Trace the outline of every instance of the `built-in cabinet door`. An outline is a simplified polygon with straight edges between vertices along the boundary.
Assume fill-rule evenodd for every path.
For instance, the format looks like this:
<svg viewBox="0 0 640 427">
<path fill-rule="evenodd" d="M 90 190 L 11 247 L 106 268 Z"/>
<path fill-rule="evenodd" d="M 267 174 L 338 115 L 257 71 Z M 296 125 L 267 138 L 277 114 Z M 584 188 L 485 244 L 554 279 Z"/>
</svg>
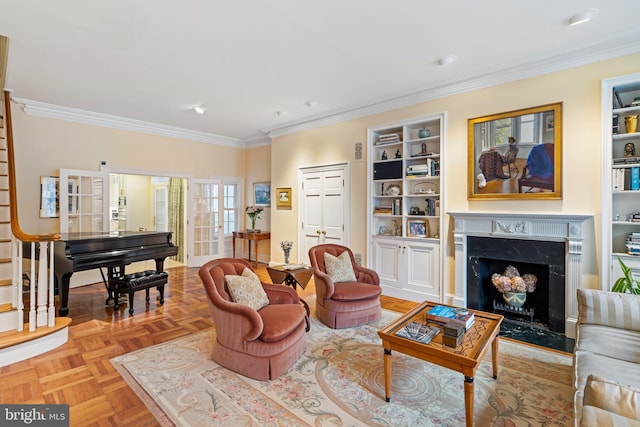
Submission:
<svg viewBox="0 0 640 427">
<path fill-rule="evenodd" d="M 400 278 L 401 275 L 399 266 L 400 258 L 402 255 L 402 241 L 385 238 L 373 238 L 373 260 L 382 286 L 400 289 L 402 288 Z"/>
<path fill-rule="evenodd" d="M 403 255 L 406 261 L 407 268 L 403 271 L 406 276 L 406 290 L 409 292 L 416 292 L 424 299 L 432 301 L 440 301 L 439 279 L 438 275 L 439 269 L 439 244 L 430 244 L 408 240 L 403 243 Z"/>
<path fill-rule="evenodd" d="M 60 196 L 59 200 L 60 208 L 60 229 L 61 233 L 76 232 L 88 233 L 93 232 L 109 232 L 109 175 L 104 172 L 67 169 L 60 169 Z"/>
<path fill-rule="evenodd" d="M 198 267 L 210 260 L 224 257 L 224 234 L 222 212 L 223 214 L 223 186 L 220 180 L 207 180 L 191 179 L 189 185 L 189 236 L 188 267 Z"/>
</svg>

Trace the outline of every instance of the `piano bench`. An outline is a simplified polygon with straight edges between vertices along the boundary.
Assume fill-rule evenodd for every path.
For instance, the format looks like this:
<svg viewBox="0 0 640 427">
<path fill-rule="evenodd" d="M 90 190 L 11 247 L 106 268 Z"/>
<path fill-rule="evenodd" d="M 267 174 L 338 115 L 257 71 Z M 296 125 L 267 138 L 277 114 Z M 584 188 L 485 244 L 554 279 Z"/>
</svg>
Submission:
<svg viewBox="0 0 640 427">
<path fill-rule="evenodd" d="M 118 276 L 109 279 L 109 291 L 113 293 L 114 301 L 114 310 L 118 310 L 119 304 L 119 294 L 129 294 L 129 314 L 133 314 L 134 292 L 145 289 L 146 293 L 146 301 L 148 305 L 150 299 L 149 294 L 149 289 L 155 287 L 159 290 L 160 304 L 164 304 L 164 286 L 168 280 L 168 273 L 163 271 L 161 273 L 154 270 L 148 270 L 146 271 Z"/>
</svg>

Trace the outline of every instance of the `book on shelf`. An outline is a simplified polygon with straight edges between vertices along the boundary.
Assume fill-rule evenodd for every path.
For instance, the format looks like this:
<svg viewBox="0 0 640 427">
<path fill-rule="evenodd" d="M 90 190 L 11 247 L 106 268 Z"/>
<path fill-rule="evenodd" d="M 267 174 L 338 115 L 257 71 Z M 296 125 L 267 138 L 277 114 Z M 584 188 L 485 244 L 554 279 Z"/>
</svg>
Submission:
<svg viewBox="0 0 640 427">
<path fill-rule="evenodd" d="M 475 320 L 474 314 L 465 309 L 451 307 L 439 305 L 436 305 L 429 310 L 425 315 L 426 318 L 431 321 L 443 324 L 447 324 L 452 319 L 462 322 L 467 330 L 474 322 Z"/>
<path fill-rule="evenodd" d="M 440 332 L 440 328 L 427 325 L 422 323 L 416 322 L 410 322 L 397 332 L 396 335 L 399 336 L 417 341 L 426 344 L 428 344 L 433 338 L 436 335 Z"/>
</svg>

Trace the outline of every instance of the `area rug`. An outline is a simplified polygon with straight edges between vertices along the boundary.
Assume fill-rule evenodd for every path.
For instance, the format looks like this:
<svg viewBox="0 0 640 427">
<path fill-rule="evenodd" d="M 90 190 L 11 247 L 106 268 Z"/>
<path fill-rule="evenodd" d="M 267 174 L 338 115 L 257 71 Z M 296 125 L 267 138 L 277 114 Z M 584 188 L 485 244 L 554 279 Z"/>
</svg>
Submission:
<svg viewBox="0 0 640 427">
<path fill-rule="evenodd" d="M 111 359 L 117 370 L 163 426 L 400 426 L 460 426 L 465 424 L 463 378 L 461 374 L 394 352 L 391 402 L 385 402 L 383 352 L 377 330 L 399 315 L 385 310 L 382 321 L 366 326 L 339 330 L 329 329 L 312 316 L 306 351 L 284 376 L 271 381 L 256 381 L 230 371 L 216 364 L 210 357 L 215 339 L 215 329 L 204 331 Z M 499 378 L 493 380 L 490 350 L 475 373 L 474 426 L 569 426 L 573 424 L 572 379 L 572 357 L 501 339 L 499 353 Z"/>
</svg>

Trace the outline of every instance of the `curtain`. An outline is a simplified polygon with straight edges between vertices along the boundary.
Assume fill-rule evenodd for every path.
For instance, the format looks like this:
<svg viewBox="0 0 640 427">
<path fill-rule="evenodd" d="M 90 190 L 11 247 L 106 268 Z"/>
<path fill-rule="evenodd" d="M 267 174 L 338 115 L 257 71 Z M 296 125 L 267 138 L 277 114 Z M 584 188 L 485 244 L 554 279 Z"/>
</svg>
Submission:
<svg viewBox="0 0 640 427">
<path fill-rule="evenodd" d="M 176 261 L 184 263 L 184 242 L 184 187 L 182 178 L 170 178 L 169 183 L 168 206 L 168 219 L 169 223 L 168 228 L 173 234 L 173 242 L 179 249 L 175 259 Z"/>
</svg>

